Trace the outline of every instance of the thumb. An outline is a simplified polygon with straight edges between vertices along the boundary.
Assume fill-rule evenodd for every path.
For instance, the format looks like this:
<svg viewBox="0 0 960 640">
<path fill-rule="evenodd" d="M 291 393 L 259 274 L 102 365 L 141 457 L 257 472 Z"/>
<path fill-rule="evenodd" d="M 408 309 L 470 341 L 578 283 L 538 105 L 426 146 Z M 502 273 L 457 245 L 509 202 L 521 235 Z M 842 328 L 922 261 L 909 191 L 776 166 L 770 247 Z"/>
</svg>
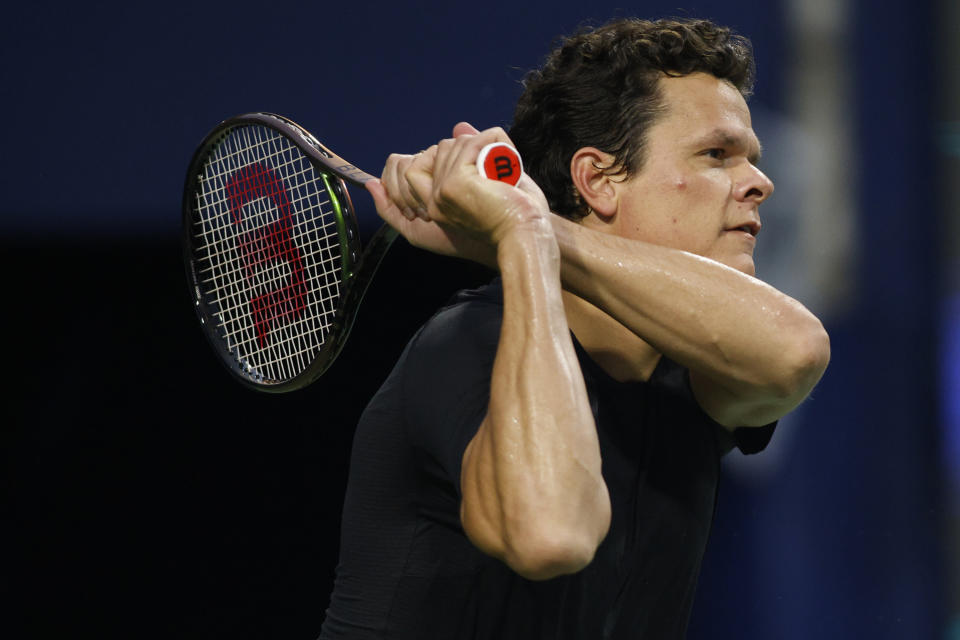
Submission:
<svg viewBox="0 0 960 640">
<path fill-rule="evenodd" d="M 373 198 L 376 204 L 386 204 L 388 198 L 384 187 L 379 179 L 374 178 L 368 181 L 363 185 Z"/>
<path fill-rule="evenodd" d="M 402 218 L 406 217 L 402 212 L 389 197 L 384 186 L 379 179 L 374 178 L 370 180 L 364 185 L 366 189 L 373 198 L 376 210 L 382 219 L 396 229 L 402 222 Z"/>
<path fill-rule="evenodd" d="M 475 135 L 481 132 L 470 124 L 466 122 L 461 122 L 454 126 L 453 131 L 453 137 L 456 138 L 460 137 L 464 135 Z"/>
<path fill-rule="evenodd" d="M 375 178 L 366 182 L 364 186 L 373 199 L 376 209 L 381 216 L 386 219 L 384 212 L 389 208 L 391 203 L 387 194 L 385 188 L 379 179 Z"/>
</svg>

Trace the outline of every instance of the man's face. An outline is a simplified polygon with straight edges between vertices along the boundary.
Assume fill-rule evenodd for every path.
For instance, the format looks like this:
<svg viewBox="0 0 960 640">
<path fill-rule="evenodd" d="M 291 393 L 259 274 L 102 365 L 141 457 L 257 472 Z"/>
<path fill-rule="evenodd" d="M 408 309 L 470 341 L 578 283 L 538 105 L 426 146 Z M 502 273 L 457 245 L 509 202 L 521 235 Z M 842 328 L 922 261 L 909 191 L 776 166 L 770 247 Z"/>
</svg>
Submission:
<svg viewBox="0 0 960 640">
<path fill-rule="evenodd" d="M 772 194 L 774 185 L 756 166 L 760 153 L 760 144 L 752 129 L 749 109 L 740 93 L 731 85 L 708 74 L 697 73 L 681 77 L 664 77 L 660 82 L 666 109 L 647 134 L 645 162 L 639 171 L 621 185 L 616 234 L 684 250 L 715 260 L 750 275 L 754 274 L 753 252 L 760 225 L 758 205 Z"/>
</svg>

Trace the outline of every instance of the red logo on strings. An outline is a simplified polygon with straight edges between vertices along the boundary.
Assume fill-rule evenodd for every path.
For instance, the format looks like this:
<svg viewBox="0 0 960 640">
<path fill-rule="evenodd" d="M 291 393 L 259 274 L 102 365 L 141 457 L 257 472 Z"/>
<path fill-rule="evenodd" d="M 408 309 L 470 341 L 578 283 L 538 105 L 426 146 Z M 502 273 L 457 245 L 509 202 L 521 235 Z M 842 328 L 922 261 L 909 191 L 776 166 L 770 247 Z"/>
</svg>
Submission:
<svg viewBox="0 0 960 640">
<path fill-rule="evenodd" d="M 226 187 L 234 224 L 239 225 L 243 221 L 242 208 L 252 200 L 270 197 L 280 214 L 279 219 L 265 226 L 243 233 L 238 240 L 243 257 L 246 280 L 252 286 L 257 286 L 257 274 L 281 262 L 289 264 L 290 274 L 287 284 L 250 299 L 250 311 L 260 348 L 267 347 L 268 335 L 276 321 L 287 323 L 299 317 L 306 303 L 307 285 L 303 277 L 302 254 L 291 238 L 291 221 L 289 196 L 282 179 L 271 170 L 258 163 L 253 163 L 240 169 L 229 178 Z"/>
</svg>

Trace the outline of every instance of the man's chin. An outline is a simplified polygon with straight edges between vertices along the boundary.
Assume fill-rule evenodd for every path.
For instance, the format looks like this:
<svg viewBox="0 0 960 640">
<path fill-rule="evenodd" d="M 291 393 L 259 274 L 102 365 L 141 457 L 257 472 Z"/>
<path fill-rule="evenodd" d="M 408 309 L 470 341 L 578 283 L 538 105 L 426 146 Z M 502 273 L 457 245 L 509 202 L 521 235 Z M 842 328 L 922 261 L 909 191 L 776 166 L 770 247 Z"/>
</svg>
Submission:
<svg viewBox="0 0 960 640">
<path fill-rule="evenodd" d="M 730 260 L 725 261 L 726 265 L 734 269 L 752 277 L 756 277 L 756 272 L 754 260 L 749 256 L 738 256 Z"/>
</svg>

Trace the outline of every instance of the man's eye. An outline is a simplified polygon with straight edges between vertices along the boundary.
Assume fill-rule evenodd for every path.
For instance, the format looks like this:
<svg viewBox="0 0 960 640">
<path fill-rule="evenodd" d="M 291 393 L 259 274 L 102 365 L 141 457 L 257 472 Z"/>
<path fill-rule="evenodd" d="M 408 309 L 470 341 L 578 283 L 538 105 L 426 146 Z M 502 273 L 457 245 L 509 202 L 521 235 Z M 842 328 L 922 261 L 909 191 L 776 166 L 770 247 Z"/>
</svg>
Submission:
<svg viewBox="0 0 960 640">
<path fill-rule="evenodd" d="M 713 148 L 706 151 L 705 155 L 715 159 L 722 159 L 725 155 L 724 149 L 720 148 Z"/>
</svg>

